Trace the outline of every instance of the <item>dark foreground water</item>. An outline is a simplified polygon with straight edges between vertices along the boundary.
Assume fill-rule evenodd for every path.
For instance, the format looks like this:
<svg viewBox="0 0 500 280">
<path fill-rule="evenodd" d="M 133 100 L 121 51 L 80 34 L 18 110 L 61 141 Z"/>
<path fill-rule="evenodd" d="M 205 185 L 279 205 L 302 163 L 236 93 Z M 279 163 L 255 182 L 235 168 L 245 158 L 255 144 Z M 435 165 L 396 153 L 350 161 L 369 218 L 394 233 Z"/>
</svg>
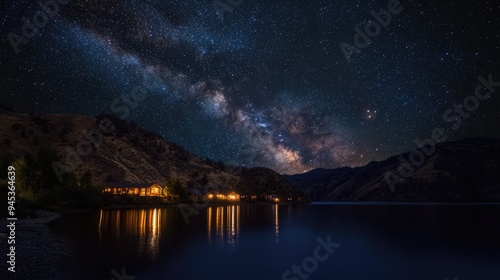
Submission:
<svg viewBox="0 0 500 280">
<path fill-rule="evenodd" d="M 500 279 L 500 205 L 368 204 L 313 204 L 296 206 L 250 205 L 209 207 L 190 217 L 189 224 L 185 221 L 178 208 L 120 210 L 106 210 L 90 213 L 68 214 L 53 226 L 59 231 L 67 232 L 73 241 L 74 258 L 65 275 L 60 275 L 59 279 L 102 279 L 133 280 L 122 274 L 135 276 L 134 280 L 175 279 L 253 279 L 257 280 L 274 279 L 378 279 L 385 280 L 392 279 L 461 280 Z"/>
</svg>

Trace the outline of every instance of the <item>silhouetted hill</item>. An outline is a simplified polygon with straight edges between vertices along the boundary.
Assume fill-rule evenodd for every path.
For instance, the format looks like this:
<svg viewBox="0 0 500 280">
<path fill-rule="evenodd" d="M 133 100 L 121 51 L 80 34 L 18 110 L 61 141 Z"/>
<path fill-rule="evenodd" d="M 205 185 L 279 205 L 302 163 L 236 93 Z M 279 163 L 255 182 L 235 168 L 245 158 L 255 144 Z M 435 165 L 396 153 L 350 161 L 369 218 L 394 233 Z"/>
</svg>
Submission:
<svg viewBox="0 0 500 280">
<path fill-rule="evenodd" d="M 283 176 L 288 180 L 306 192 L 310 194 L 312 200 L 321 201 L 479 201 L 500 201 L 500 140 L 481 137 L 476 137 L 454 142 L 446 142 L 438 144 L 434 153 L 426 157 L 422 164 L 418 166 L 411 172 L 402 176 L 400 170 L 401 164 L 400 157 L 407 161 L 411 152 L 389 158 L 383 161 L 370 163 L 365 166 L 356 168 L 316 169 L 303 174 Z M 393 188 L 388 184 L 392 179 L 394 183 Z"/>
<path fill-rule="evenodd" d="M 1 168 L 26 154 L 34 155 L 42 146 L 55 150 L 60 158 L 60 164 L 72 167 L 71 171 L 79 178 L 87 170 L 91 171 L 94 185 L 101 186 L 107 181 L 123 181 L 135 183 L 156 182 L 163 184 L 177 180 L 185 187 L 200 188 L 207 185 L 214 187 L 233 189 L 251 193 L 265 186 L 268 192 L 275 192 L 283 194 L 294 193 L 294 187 L 273 170 L 265 168 L 246 168 L 231 166 L 194 156 L 177 144 L 168 142 L 157 134 L 140 129 L 136 124 L 127 122 L 112 116 L 106 115 L 95 117 L 55 114 L 51 115 L 23 114 L 0 109 L 0 144 Z M 109 133 L 105 133 L 100 126 L 103 120 L 109 120 L 114 129 Z"/>
</svg>

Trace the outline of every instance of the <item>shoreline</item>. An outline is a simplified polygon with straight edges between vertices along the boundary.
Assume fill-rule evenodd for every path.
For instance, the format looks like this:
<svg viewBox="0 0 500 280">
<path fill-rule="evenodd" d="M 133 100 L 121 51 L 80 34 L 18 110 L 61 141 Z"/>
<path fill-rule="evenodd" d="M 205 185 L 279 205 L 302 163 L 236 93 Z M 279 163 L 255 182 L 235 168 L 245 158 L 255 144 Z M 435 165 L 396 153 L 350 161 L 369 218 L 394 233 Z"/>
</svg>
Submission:
<svg viewBox="0 0 500 280">
<path fill-rule="evenodd" d="M 36 209 L 35 211 L 36 217 L 31 218 L 20 219 L 16 221 L 16 228 L 15 251 L 16 257 L 15 272 L 11 272 L 7 270 L 8 266 L 7 262 L 1 263 L 2 279 L 51 279 L 64 272 L 68 260 L 72 255 L 71 247 L 68 237 L 50 227 L 49 223 L 56 220 L 61 217 L 61 213 L 52 212 L 44 210 Z M 8 245 L 6 236 L 7 230 L 7 219 L 1 221 L 0 233 L 3 233 L 0 237 L 2 252 L 8 252 L 7 249 L 13 245 Z"/>
<path fill-rule="evenodd" d="M 121 205 L 120 204 L 103 206 L 99 208 L 103 210 L 126 209 L 130 209 L 153 208 L 166 208 L 177 207 L 181 205 L 194 205 L 193 201 L 187 201 L 185 202 L 180 202 L 165 204 L 138 205 L 129 204 Z M 306 202 L 296 203 L 284 203 L 262 202 L 211 202 L 203 207 L 218 206 L 229 206 L 252 205 L 259 206 L 266 205 L 296 205 L 311 204 Z"/>
</svg>

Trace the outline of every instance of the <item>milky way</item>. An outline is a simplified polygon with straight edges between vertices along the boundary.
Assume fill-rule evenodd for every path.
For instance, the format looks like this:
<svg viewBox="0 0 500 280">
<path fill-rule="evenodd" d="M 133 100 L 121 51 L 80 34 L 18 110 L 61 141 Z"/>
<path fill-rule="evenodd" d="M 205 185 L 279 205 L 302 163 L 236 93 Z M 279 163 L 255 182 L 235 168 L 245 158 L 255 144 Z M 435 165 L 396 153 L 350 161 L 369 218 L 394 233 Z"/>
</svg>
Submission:
<svg viewBox="0 0 500 280">
<path fill-rule="evenodd" d="M 122 99 L 138 86 L 144 86 L 149 94 L 145 101 L 129 103 L 130 114 L 122 116 L 179 144 L 196 155 L 237 165 L 270 167 L 281 173 L 297 173 L 320 167 L 357 166 L 415 148 L 414 140 L 426 138 L 433 128 L 450 126 L 442 120 L 442 112 L 472 92 L 478 76 L 492 74 L 499 80 L 499 3 L 486 1 L 467 4 L 401 1 L 402 11 L 367 47 L 347 61 L 339 46 L 343 42 L 353 44 L 354 28 L 374 19 L 369 11 L 387 8 L 387 1 L 266 1 L 252 2 L 244 0 L 238 5 L 223 13 L 223 20 L 211 1 L 120 1 L 72 0 L 67 4 L 59 4 L 59 9 L 28 43 L 18 45 L 20 52 L 16 54 L 7 34 L 23 35 L 23 16 L 33 21 L 33 15 L 42 8 L 38 4 L 21 1 L 2 5 L 1 33 L 4 39 L 2 46 L 2 102 L 18 111 L 96 115 L 100 113 L 117 113 L 116 107 L 128 105 Z M 451 135 L 452 139 L 481 135 L 499 137 L 498 99 L 491 98 L 461 130 Z"/>
</svg>

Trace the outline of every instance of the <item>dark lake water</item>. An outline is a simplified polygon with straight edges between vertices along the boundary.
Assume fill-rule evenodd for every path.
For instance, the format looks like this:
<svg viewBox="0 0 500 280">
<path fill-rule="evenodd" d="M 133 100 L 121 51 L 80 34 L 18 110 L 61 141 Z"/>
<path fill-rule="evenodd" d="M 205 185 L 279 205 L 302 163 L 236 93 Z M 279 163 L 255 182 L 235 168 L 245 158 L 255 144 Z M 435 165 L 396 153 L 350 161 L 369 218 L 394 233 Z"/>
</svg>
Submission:
<svg viewBox="0 0 500 280">
<path fill-rule="evenodd" d="M 66 232 L 72 238 L 74 257 L 61 279 L 128 279 L 121 276 L 123 267 L 126 274 L 135 276 L 134 280 L 159 279 L 259 279 L 294 279 L 395 279 L 458 280 L 500 279 L 500 204 L 346 204 L 276 205 L 249 205 L 209 207 L 190 217 L 189 224 L 185 221 L 178 208 L 107 210 L 67 215 L 53 225 L 56 230 Z"/>
</svg>

